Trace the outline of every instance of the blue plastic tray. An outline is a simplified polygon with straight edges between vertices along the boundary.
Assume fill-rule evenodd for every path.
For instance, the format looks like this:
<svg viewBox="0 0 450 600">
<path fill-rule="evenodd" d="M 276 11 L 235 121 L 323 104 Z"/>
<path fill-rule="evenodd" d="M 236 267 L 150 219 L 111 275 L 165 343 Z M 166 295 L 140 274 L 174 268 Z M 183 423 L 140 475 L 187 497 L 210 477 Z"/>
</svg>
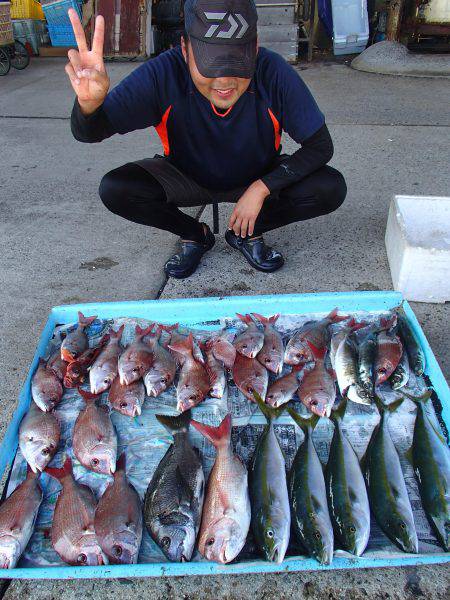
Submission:
<svg viewBox="0 0 450 600">
<path fill-rule="evenodd" d="M 19 403 L 0 447 L 0 478 L 13 463 L 18 443 L 18 427 L 29 406 L 31 395 L 31 378 L 36 368 L 39 356 L 43 355 L 56 325 L 76 322 L 79 309 L 86 314 L 97 314 L 100 318 L 137 317 L 167 323 L 178 322 L 186 326 L 203 325 L 211 320 L 211 326 L 218 318 L 246 312 L 300 314 L 315 312 L 328 312 L 337 306 L 342 312 L 389 310 L 402 304 L 409 322 L 419 339 L 426 356 L 427 366 L 426 372 L 442 404 L 442 419 L 450 430 L 450 390 L 421 328 L 411 308 L 399 293 L 387 291 L 375 292 L 324 293 L 319 294 L 228 297 L 218 298 L 84 304 L 54 307 L 51 312 L 42 334 L 26 380 L 19 397 Z M 117 578 L 272 572 L 281 571 L 324 570 L 415 565 L 424 564 L 445 563 L 450 561 L 450 553 L 426 554 L 352 558 L 335 557 L 331 565 L 321 566 L 314 559 L 299 557 L 289 558 L 279 565 L 259 560 L 247 561 L 229 565 L 220 565 L 208 562 L 182 563 L 159 563 L 127 565 L 109 565 L 93 567 L 81 567 L 19 568 L 2 571 L 1 578 L 51 579 L 86 578 Z"/>
</svg>

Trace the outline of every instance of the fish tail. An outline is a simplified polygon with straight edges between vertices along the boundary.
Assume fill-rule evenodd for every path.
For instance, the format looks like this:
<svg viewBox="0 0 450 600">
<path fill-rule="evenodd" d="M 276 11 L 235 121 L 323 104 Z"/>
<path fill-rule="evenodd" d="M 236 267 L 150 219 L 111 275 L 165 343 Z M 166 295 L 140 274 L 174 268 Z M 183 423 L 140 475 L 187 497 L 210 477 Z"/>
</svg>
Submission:
<svg viewBox="0 0 450 600">
<path fill-rule="evenodd" d="M 104 335 L 103 336 L 100 340 L 98 344 L 98 347 L 99 349 L 104 347 L 109 341 L 111 336 L 111 332 Z"/>
<path fill-rule="evenodd" d="M 177 324 L 171 325 L 158 324 L 158 329 L 160 332 L 164 331 L 168 333 L 170 333 L 178 329 L 179 325 L 179 323 L 175 323 Z"/>
<path fill-rule="evenodd" d="M 381 414 L 385 411 L 388 411 L 390 413 L 394 412 L 402 403 L 405 399 L 403 397 L 394 401 L 389 404 L 385 404 L 380 397 L 376 394 L 374 394 L 374 397 L 375 403 L 380 414 Z"/>
<path fill-rule="evenodd" d="M 188 355 L 193 353 L 193 336 L 191 332 L 187 338 L 181 338 L 174 341 L 170 343 L 168 348 L 183 355 Z"/>
<path fill-rule="evenodd" d="M 264 415 L 268 422 L 279 417 L 286 407 L 283 405 L 277 408 L 275 408 L 265 403 L 259 394 L 253 389 L 253 396 L 261 411 Z"/>
<path fill-rule="evenodd" d="M 192 411 L 188 410 L 178 415 L 155 415 L 159 423 L 161 423 L 170 434 L 174 435 L 178 433 L 185 432 L 188 430 L 191 418 L 191 412 Z"/>
<path fill-rule="evenodd" d="M 363 321 L 358 323 L 353 317 L 348 323 L 348 325 L 351 331 L 353 332 L 366 327 L 368 324 L 367 322 Z"/>
<path fill-rule="evenodd" d="M 394 314 L 389 318 L 384 318 L 383 316 L 380 320 L 380 329 L 381 331 L 385 330 L 389 330 L 397 325 L 397 316 L 398 315 Z"/>
<path fill-rule="evenodd" d="M 251 316 L 247 314 L 245 315 L 239 314 L 241 313 L 236 313 L 237 318 L 246 324 L 250 324 L 253 322 Z"/>
<path fill-rule="evenodd" d="M 125 324 L 122 324 L 118 330 L 117 331 L 113 330 L 110 330 L 109 334 L 111 338 L 120 339 L 122 335 L 124 330 Z"/>
<path fill-rule="evenodd" d="M 136 339 L 137 337 L 142 338 L 152 333 L 155 323 L 151 323 L 147 328 L 142 328 L 138 325 L 136 325 L 135 330 Z"/>
<path fill-rule="evenodd" d="M 126 455 L 125 451 L 123 451 L 117 460 L 116 465 L 116 469 L 115 473 L 117 473 L 120 471 L 126 472 Z"/>
<path fill-rule="evenodd" d="M 309 341 L 307 341 L 307 343 L 311 350 L 315 359 L 324 359 L 326 352 L 326 347 L 320 348 L 317 347 Z"/>
<path fill-rule="evenodd" d="M 217 448 L 228 444 L 230 439 L 232 418 L 229 412 L 218 427 L 214 427 L 203 424 L 191 419 L 191 424 Z"/>
<path fill-rule="evenodd" d="M 327 315 L 326 319 L 330 320 L 330 322 L 335 323 L 337 323 L 348 319 L 348 315 L 344 315 L 340 316 L 338 314 L 338 308 L 336 307 Z"/>
<path fill-rule="evenodd" d="M 258 319 L 263 325 L 274 324 L 278 319 L 280 317 L 280 313 L 278 313 L 270 317 L 265 317 L 257 313 L 251 313 L 254 317 Z"/>
<path fill-rule="evenodd" d="M 101 395 L 102 394 L 94 394 L 90 392 L 87 390 L 85 390 L 80 387 L 77 387 L 78 391 L 80 395 L 85 401 L 87 403 L 92 402 L 98 399 Z"/>
<path fill-rule="evenodd" d="M 62 468 L 51 467 L 47 467 L 44 471 L 48 474 L 59 481 L 61 481 L 65 477 L 72 474 L 72 462 L 70 457 L 66 457 L 66 459 Z"/>
<path fill-rule="evenodd" d="M 433 391 L 431 390 L 427 390 L 423 395 L 419 396 L 414 396 L 404 392 L 403 393 L 406 397 L 416 403 L 424 403 L 428 401 L 432 395 Z"/>
<path fill-rule="evenodd" d="M 290 415 L 296 423 L 302 430 L 305 434 L 309 428 L 313 431 L 320 419 L 319 415 L 313 414 L 308 419 L 302 416 L 291 408 L 286 409 Z"/>
<path fill-rule="evenodd" d="M 346 410 L 347 404 L 347 399 L 343 398 L 336 409 L 332 410 L 331 413 L 330 417 L 333 422 L 338 422 L 343 419 Z"/>
<path fill-rule="evenodd" d="M 85 328 L 94 322 L 97 317 L 98 316 L 85 317 L 81 311 L 79 311 L 78 314 L 78 319 L 79 325 L 81 328 Z"/>
</svg>

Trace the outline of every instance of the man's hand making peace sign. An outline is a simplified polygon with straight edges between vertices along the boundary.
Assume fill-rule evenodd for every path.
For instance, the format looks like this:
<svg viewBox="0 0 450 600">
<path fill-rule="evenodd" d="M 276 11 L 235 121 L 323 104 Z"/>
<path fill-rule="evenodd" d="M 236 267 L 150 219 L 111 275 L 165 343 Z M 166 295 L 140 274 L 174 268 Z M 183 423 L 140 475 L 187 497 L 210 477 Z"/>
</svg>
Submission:
<svg viewBox="0 0 450 600">
<path fill-rule="evenodd" d="M 69 50 L 68 57 L 70 62 L 66 65 L 65 69 L 77 97 L 82 113 L 86 115 L 91 114 L 101 106 L 109 90 L 110 82 L 105 67 L 103 59 L 104 32 L 105 28 L 103 16 L 97 16 L 91 51 L 88 47 L 84 31 L 77 12 L 73 9 L 69 9 L 69 16 L 78 46 L 78 51 L 74 49 Z"/>
</svg>

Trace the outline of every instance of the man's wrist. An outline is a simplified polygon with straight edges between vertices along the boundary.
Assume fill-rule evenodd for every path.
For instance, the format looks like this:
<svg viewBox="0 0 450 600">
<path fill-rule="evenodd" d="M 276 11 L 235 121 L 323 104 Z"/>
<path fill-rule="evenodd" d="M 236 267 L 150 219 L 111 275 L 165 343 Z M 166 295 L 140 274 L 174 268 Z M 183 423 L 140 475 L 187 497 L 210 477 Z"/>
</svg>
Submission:
<svg viewBox="0 0 450 600">
<path fill-rule="evenodd" d="M 261 195 L 263 199 L 264 199 L 271 194 L 269 189 L 264 183 L 261 179 L 255 181 L 252 185 L 253 188 Z"/>
<path fill-rule="evenodd" d="M 104 101 L 98 102 L 99 101 L 94 102 L 90 102 L 80 101 L 78 98 L 78 102 L 80 109 L 81 113 L 86 117 L 90 116 L 94 113 L 102 106 L 103 102 Z"/>
</svg>

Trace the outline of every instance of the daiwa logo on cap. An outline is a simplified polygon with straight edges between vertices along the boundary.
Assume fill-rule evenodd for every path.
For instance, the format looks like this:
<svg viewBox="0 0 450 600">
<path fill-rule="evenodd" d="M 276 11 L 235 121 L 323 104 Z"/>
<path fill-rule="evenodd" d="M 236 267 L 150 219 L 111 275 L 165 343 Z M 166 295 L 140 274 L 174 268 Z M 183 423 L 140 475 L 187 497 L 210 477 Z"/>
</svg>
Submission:
<svg viewBox="0 0 450 600">
<path fill-rule="evenodd" d="M 205 35 L 206 38 L 212 38 L 217 31 L 215 38 L 231 39 L 241 39 L 250 26 L 242 15 L 238 13 L 229 13 L 227 18 L 227 13 L 219 12 L 204 12 L 204 15 L 208 21 L 216 21 L 216 24 L 211 25 Z M 228 30 L 221 29 L 217 32 L 223 22 L 228 22 L 229 26 Z"/>
</svg>

